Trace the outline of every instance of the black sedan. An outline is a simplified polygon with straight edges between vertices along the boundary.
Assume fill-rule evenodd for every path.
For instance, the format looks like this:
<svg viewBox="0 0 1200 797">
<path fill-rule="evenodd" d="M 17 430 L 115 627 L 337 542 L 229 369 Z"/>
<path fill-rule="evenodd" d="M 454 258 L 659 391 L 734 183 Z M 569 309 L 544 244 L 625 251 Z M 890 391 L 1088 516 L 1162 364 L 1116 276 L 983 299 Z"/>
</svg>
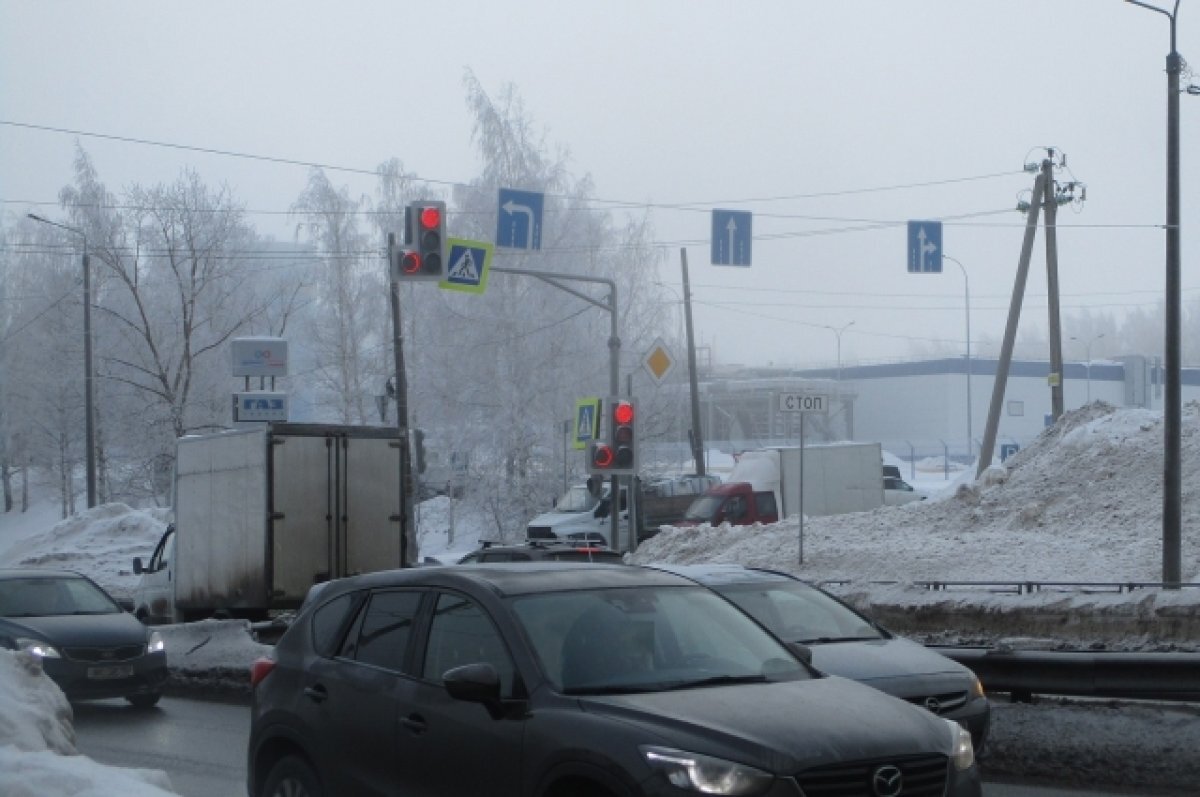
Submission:
<svg viewBox="0 0 1200 797">
<path fill-rule="evenodd" d="M 68 570 L 0 569 L 0 647 L 26 651 L 40 659 L 44 671 L 71 700 L 123 697 L 136 707 L 147 708 L 157 703 L 168 674 L 163 639 L 159 633 L 146 628 L 91 579 Z"/>
<path fill-rule="evenodd" d="M 737 605 L 783 641 L 804 644 L 812 650 L 812 664 L 822 671 L 857 680 L 962 724 L 971 732 L 976 751 L 983 749 L 989 725 L 990 707 L 979 679 L 968 668 L 917 643 L 895 635 L 831 595 L 786 573 L 750 568 L 729 564 L 703 564 L 695 565 L 652 565 L 709 587 Z"/>
<path fill-rule="evenodd" d="M 266 658 L 254 663 L 247 791 L 254 797 L 422 794 L 503 797 L 743 795 L 778 797 L 820 793 L 912 797 L 979 797 L 981 788 L 969 734 L 960 726 L 847 679 L 823 675 L 804 664 L 805 650 L 785 645 L 716 593 L 675 575 L 641 568 L 595 564 L 537 562 L 426 567 L 367 574 L 324 584 Z"/>
</svg>

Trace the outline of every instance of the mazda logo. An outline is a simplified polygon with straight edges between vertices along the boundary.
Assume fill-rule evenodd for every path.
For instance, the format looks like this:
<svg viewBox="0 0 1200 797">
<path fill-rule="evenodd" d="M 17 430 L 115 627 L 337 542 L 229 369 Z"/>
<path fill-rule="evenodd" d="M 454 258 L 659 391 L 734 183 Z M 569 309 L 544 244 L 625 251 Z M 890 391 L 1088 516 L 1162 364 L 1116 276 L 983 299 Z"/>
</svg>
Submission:
<svg viewBox="0 0 1200 797">
<path fill-rule="evenodd" d="M 898 797 L 902 790 L 902 773 L 898 767 L 891 765 L 884 765 L 876 769 L 872 778 L 873 794 L 877 797 Z"/>
<path fill-rule="evenodd" d="M 931 696 L 926 698 L 923 704 L 926 709 L 936 714 L 940 712 L 941 708 L 941 702 L 935 697 Z"/>
</svg>

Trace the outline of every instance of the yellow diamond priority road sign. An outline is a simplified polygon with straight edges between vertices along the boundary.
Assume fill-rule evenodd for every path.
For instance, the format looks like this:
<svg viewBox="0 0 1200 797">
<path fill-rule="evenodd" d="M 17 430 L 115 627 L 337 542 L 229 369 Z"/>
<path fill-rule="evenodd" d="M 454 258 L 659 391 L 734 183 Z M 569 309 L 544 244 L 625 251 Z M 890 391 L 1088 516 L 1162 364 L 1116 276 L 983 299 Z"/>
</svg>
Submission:
<svg viewBox="0 0 1200 797">
<path fill-rule="evenodd" d="M 644 358 L 643 365 L 657 383 L 661 384 L 674 367 L 675 361 L 662 339 L 658 338 Z"/>
</svg>

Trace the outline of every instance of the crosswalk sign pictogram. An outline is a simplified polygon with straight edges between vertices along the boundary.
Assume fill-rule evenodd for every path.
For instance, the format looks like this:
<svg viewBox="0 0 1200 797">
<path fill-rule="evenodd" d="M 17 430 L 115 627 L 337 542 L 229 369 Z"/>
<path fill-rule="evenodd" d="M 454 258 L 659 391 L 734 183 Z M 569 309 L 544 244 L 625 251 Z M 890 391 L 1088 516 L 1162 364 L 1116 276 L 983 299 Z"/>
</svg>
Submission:
<svg viewBox="0 0 1200 797">
<path fill-rule="evenodd" d="M 588 444 L 598 439 L 601 398 L 590 397 L 577 400 L 574 425 L 573 448 L 578 449 L 585 449 Z"/>
<path fill-rule="evenodd" d="M 470 293 L 481 294 L 486 290 L 487 279 L 494 249 L 493 244 L 484 242 L 451 238 L 448 242 L 449 253 L 447 270 L 445 279 L 438 286 L 444 289 Z"/>
</svg>

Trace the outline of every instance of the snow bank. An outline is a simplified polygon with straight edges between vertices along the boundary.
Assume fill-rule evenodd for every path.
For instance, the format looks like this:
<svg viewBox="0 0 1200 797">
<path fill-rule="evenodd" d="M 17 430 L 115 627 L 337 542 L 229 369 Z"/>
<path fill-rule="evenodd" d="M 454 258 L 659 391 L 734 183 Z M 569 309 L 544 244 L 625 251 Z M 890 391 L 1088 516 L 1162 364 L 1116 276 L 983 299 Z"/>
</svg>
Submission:
<svg viewBox="0 0 1200 797">
<path fill-rule="evenodd" d="M 8 797 L 107 797 L 118 794 L 128 797 L 162 797 L 175 794 L 167 774 L 157 770 L 129 769 L 105 766 L 76 753 L 72 709 L 62 692 L 43 672 L 37 659 L 27 654 L 0 649 L 0 793 Z"/>
</svg>

